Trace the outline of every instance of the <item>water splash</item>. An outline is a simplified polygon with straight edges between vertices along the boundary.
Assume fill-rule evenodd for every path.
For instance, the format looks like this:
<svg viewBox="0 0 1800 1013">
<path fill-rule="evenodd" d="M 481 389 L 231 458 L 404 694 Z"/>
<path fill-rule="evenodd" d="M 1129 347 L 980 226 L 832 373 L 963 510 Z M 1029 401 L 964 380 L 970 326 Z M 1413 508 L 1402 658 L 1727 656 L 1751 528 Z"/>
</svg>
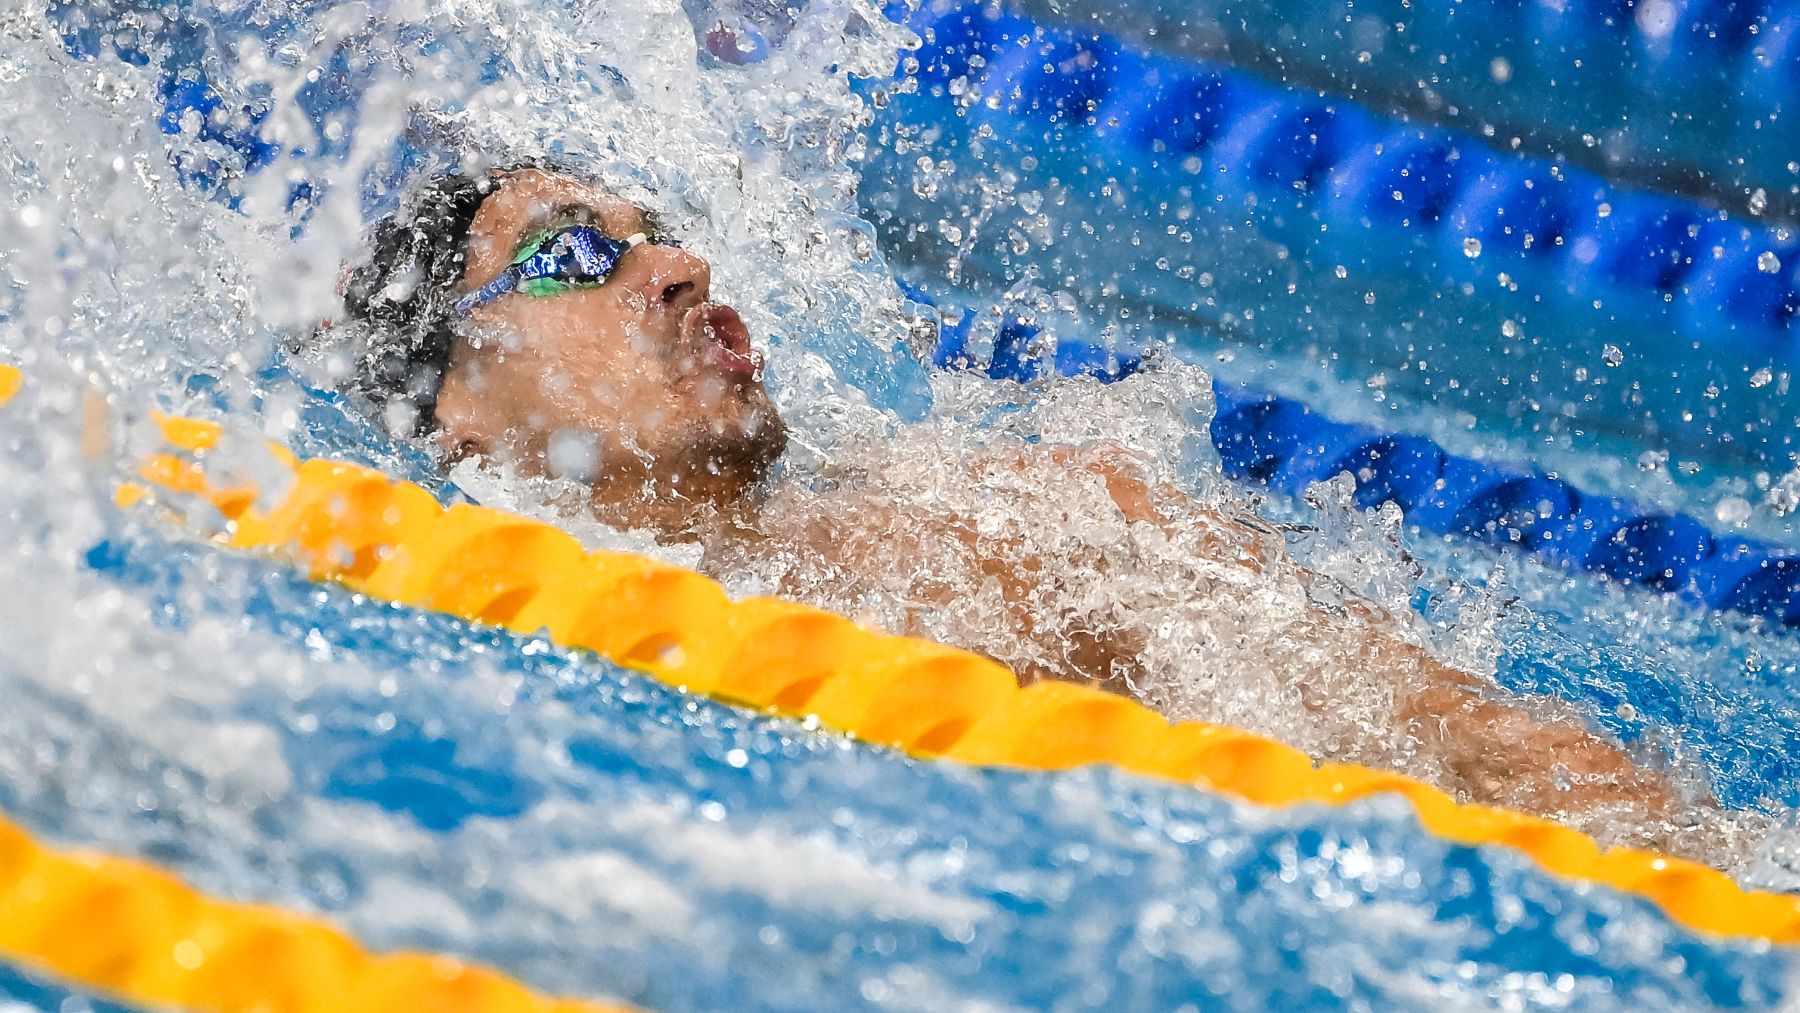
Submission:
<svg viewBox="0 0 1800 1013">
<path fill-rule="evenodd" d="M 961 940 L 1000 903 L 1020 903 L 1000 848 L 981 857 L 996 888 L 979 898 L 940 895 L 957 847 L 856 857 L 843 826 L 795 843 L 754 831 L 709 838 L 710 810 L 626 809 L 619 827 L 690 848 L 671 870 L 591 822 L 541 845 L 526 876 L 501 870 L 526 837 L 506 820 L 553 828 L 593 799 L 483 776 L 528 753 L 563 771 L 652 748 L 670 727 L 730 726 L 730 745 L 665 785 L 731 768 L 734 748 L 765 777 L 793 756 L 838 755 L 841 745 L 679 698 L 659 698 L 646 729 L 610 730 L 578 758 L 597 700 L 638 704 L 650 690 L 614 675 L 521 660 L 550 652 L 375 609 L 386 647 L 356 648 L 357 621 L 309 621 L 307 610 L 347 608 L 339 595 L 183 545 L 148 590 L 93 576 L 88 553 L 102 539 L 148 538 L 109 503 L 113 482 L 154 441 L 142 414 L 152 405 L 222 413 L 242 440 L 302 438 L 304 400 L 265 379 L 279 349 L 332 309 L 337 272 L 405 172 L 456 161 L 470 169 L 544 154 L 575 163 L 669 218 L 770 349 L 778 404 L 797 434 L 786 483 L 765 508 L 772 547 L 667 545 L 569 513 L 575 489 L 464 464 L 451 477 L 482 500 L 560 518 L 592 544 L 643 550 L 716 570 L 740 593 L 782 590 L 884 627 L 970 645 L 1029 673 L 1079 671 L 1142 696 L 1172 715 L 1235 723 L 1285 739 L 1315 755 L 1388 765 L 1502 802 L 1537 803 L 1510 785 L 1481 785 L 1411 739 L 1396 688 L 1442 660 L 1505 680 L 1512 636 L 1546 643 L 1558 608 L 1591 616 L 1641 669 L 1708 672 L 1707 640 L 1756 651 L 1754 633 L 1660 612 L 1673 646 L 1652 647 L 1636 620 L 1677 606 L 1606 589 L 1595 604 L 1541 572 L 1503 580 L 1404 543 L 1390 517 L 1357 514 L 1326 488 L 1294 538 L 1251 515 L 1257 504 L 1219 478 L 1204 428 L 1212 397 L 1204 371 L 1185 365 L 1109 389 L 1078 382 L 1026 389 L 923 373 L 903 343 L 909 319 L 855 194 L 869 113 L 847 75 L 885 76 L 906 40 L 870 3 L 806 4 L 759 61 L 708 59 L 707 26 L 672 3 L 456 3 L 193 4 L 175 9 L 80 7 L 93 22 L 134 18 L 140 30 L 90 61 L 70 57 L 60 30 L 35 9 L 0 12 L 0 352 L 28 368 L 30 390 L 0 418 L 2 514 L 19 536 L 5 566 L 15 633 L 5 639 L 6 681 L 24 701 L 1 736 L 15 805 L 58 834 L 107 840 L 202 870 L 213 888 L 260 893 L 275 868 L 282 897 L 354 915 L 373 938 L 482 949 L 529 964 L 540 983 L 619 989 L 652 976 L 637 942 L 733 940 L 748 921 L 708 921 L 742 887 L 721 855 L 799 847 L 831 873 L 757 901 L 783 910 L 856 885 L 869 907 L 917 921 L 920 938 Z M 450 750 L 461 796 L 494 806 L 477 816 L 403 810 L 365 821 L 375 762 L 347 754 L 401 731 Z M 1615 840 L 1656 840 L 1737 868 L 1764 821 L 1696 803 L 1661 826 L 1630 810 L 1562 814 Z M 979 172 L 983 202 L 942 241 L 966 251 L 977 237 L 1042 245 L 1070 222 L 1058 185 Z M 234 150 L 201 120 L 163 132 L 160 68 L 178 56 L 205 70 L 226 111 L 256 108 L 267 164 L 233 179 Z M 604 975 L 569 969 L 566 949 L 532 950 L 564 929 L 601 933 L 578 900 L 592 895 L 629 927 Z M 1252 827 L 1221 848 L 1250 856 L 1267 821 L 1294 853 L 1318 814 L 1259 816 L 1186 797 L 1143 806 L 1208 807 L 1206 831 Z M 1689 730 L 1679 709 L 1628 725 L 1666 731 L 1643 758 L 1693 773 L 1726 738 Z M 1174 926 L 1230 905 L 1220 894 L 1116 928 L 1199 954 L 1215 939 Z M 1075 787 L 1005 786 L 1027 804 L 1112 805 L 1140 789 L 1085 774 Z M 1107 485 L 1108 467 L 1136 476 L 1165 522 L 1133 520 Z M 1347 832 L 1429 850 L 1393 812 L 1372 810 Z M 1593 699 L 1576 644 L 1562 655 L 1571 686 L 1516 677 L 1511 686 Z M 420 882 L 415 861 L 455 853 L 463 885 Z M 1606 914 L 1673 947 L 1654 917 L 1605 897 Z M 322 346 L 302 358 L 314 382 L 340 379 L 349 360 Z M 955 989 L 899 973 L 883 980 L 923 1006 Z M 1032 277 L 1019 299 L 1066 311 L 1068 287 Z M 1066 898 L 1070 874 L 1054 870 L 1028 883 L 1032 904 Z M 1376 659 L 1362 630 L 1388 629 L 1416 650 Z M 828 940 L 776 948 L 842 970 Z M 496 895 L 522 906 L 491 936 L 481 914 Z M 1771 689 L 1760 678 L 1732 688 L 1728 718 Z M 1408 946 L 1354 959 L 1392 969 L 1418 936 L 1397 925 Z M 1618 729 L 1592 712 L 1535 703 L 1544 713 Z M 693 987 L 702 999 L 734 994 L 727 974 Z M 242 615 L 273 596 L 275 633 Z M 676 879 L 691 874 L 718 890 L 695 902 Z M 288 849 L 270 846 L 268 825 L 307 835 Z M 1768 767 L 1744 760 L 1743 783 L 1773 782 Z M 466 836 L 449 846 L 429 832 L 448 819 Z M 1419 585 L 1444 607 L 1413 617 Z M 856 772 L 837 797 L 856 820 Z M 883 833 L 904 834 L 913 814 L 898 809 Z M 807 550 L 823 537 L 840 552 L 830 560 Z M 330 728 L 336 694 L 356 701 Z M 921 179 L 968 171 L 934 162 Z M 351 863 L 335 849 L 364 835 Z M 942 773 L 964 789 L 985 776 Z M 870 928 L 851 947 L 884 946 Z M 337 758 L 360 775 L 322 773 Z"/>
</svg>

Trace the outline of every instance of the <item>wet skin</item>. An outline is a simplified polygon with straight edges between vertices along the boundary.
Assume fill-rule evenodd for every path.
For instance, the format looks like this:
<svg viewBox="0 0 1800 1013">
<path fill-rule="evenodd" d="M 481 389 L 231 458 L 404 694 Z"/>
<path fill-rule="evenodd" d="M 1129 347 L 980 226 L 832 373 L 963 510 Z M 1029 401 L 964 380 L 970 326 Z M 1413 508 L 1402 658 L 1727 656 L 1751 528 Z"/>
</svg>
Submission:
<svg viewBox="0 0 1800 1013">
<path fill-rule="evenodd" d="M 502 461 L 525 473 L 559 473 L 585 481 L 596 516 L 612 525 L 655 530 L 665 537 L 759 543 L 755 492 L 767 467 L 783 450 L 787 436 L 763 385 L 762 364 L 737 313 L 711 300 L 709 264 L 674 246 L 645 244 L 625 252 L 605 285 L 548 296 L 506 295 L 473 312 L 438 400 L 439 439 L 454 457 L 479 456 Z M 1319 615 L 1315 635 L 1351 646 L 1371 672 L 1391 673 L 1398 712 L 1416 746 L 1468 799 L 1501 799 L 1548 815 L 1621 804 L 1647 818 L 1664 819 L 1681 805 L 1667 781 L 1575 724 L 1539 721 L 1520 708 L 1484 698 L 1486 686 L 1398 638 L 1372 609 L 1352 608 L 1347 615 Z M 462 292 L 474 291 L 503 271 L 524 244 L 543 230 L 582 221 L 622 238 L 653 228 L 640 209 L 580 180 L 536 169 L 511 173 L 473 220 Z M 847 498 L 812 524 L 770 535 L 784 551 L 817 554 L 854 572 L 930 570 L 932 560 L 896 560 L 895 525 L 939 525 L 945 541 L 978 556 L 983 550 L 965 519 L 886 516 Z M 1026 677 L 1076 678 L 1115 685 L 1137 660 L 1129 641 L 1096 639 L 1085 630 L 1041 629 L 1027 606 L 1035 584 L 1056 576 L 1002 556 L 979 561 L 1018 608 L 1012 637 L 1058 639 L 1069 671 L 1024 671 Z M 1215 523 L 1241 537 L 1238 522 L 1196 509 L 1180 519 L 1157 505 L 1171 498 L 1131 475 L 1130 454 L 1117 448 L 1087 455 L 1061 448 L 1021 457 L 1011 467 L 1096 473 L 1126 520 L 1163 526 Z M 870 532 L 874 551 L 859 555 L 841 529 L 848 524 Z M 1306 706 L 1329 714 L 1332 700 L 1308 701 Z"/>
</svg>

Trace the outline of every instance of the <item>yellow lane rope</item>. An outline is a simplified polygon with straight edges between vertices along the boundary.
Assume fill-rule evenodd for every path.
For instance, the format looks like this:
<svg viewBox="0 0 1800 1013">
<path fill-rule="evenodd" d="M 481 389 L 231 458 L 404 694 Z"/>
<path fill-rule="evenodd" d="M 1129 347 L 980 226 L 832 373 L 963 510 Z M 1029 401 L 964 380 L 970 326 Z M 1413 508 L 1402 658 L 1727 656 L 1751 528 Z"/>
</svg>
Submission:
<svg viewBox="0 0 1800 1013">
<path fill-rule="evenodd" d="M 335 581 L 364 594 L 532 635 L 546 633 L 559 645 L 589 650 L 682 689 L 773 713 L 805 718 L 923 758 L 1044 770 L 1106 763 L 1134 773 L 1199 786 L 1260 804 L 1343 803 L 1385 792 L 1406 798 L 1427 830 L 1457 843 L 1500 845 L 1524 853 L 1557 875 L 1602 883 L 1650 899 L 1687 927 L 1727 935 L 1800 942 L 1800 898 L 1739 888 L 1728 876 L 1698 863 L 1631 848 L 1600 849 L 1592 838 L 1548 820 L 1504 809 L 1461 803 L 1423 782 L 1390 772 L 1334 762 L 1317 766 L 1289 746 L 1234 728 L 1168 720 L 1133 700 L 1084 686 L 1051 681 L 1020 688 L 1012 671 L 990 660 L 943 644 L 869 631 L 836 614 L 774 598 L 732 599 L 710 578 L 660 561 L 622 553 L 584 551 L 572 536 L 550 525 L 494 509 L 462 504 L 444 508 L 424 489 L 361 466 L 321 459 L 297 462 L 280 447 L 271 450 L 294 466 L 294 483 L 266 513 L 251 509 L 256 490 L 209 476 L 205 461 L 220 432 L 212 423 L 166 418 L 162 426 L 172 452 L 149 459 L 140 475 L 169 491 L 166 508 L 201 496 L 230 521 L 220 542 L 299 563 L 316 579 Z M 142 499 L 150 490 L 136 484 L 121 490 L 121 502 Z"/>
<path fill-rule="evenodd" d="M 0 816 L 0 957 L 134 1004 L 223 1013 L 385 1013 L 396 1010 L 480 1013 L 627 1013 L 631 1008 L 586 1000 L 545 998 L 502 974 L 446 956 L 416 952 L 373 954 L 323 919 L 268 906 L 207 897 L 165 871 L 139 861 L 84 851 L 62 851 L 45 846 Z M 189 446 L 210 446 L 217 428 L 168 420 L 166 430 Z M 0 405 L 16 395 L 22 378 L 16 368 L 0 363 Z M 178 483 L 193 476 L 179 468 L 159 478 Z"/>
<path fill-rule="evenodd" d="M 489 1013 L 623 1013 L 628 1007 L 540 996 L 502 974 L 445 956 L 413 952 L 374 955 L 322 919 L 265 905 L 240 903 L 206 896 L 164 871 L 142 862 L 84 851 L 60 851 L 41 845 L 13 823 L 0 817 L 0 956 L 135 1004 L 226 1013 L 386 1013 L 393 1010 Z"/>
</svg>

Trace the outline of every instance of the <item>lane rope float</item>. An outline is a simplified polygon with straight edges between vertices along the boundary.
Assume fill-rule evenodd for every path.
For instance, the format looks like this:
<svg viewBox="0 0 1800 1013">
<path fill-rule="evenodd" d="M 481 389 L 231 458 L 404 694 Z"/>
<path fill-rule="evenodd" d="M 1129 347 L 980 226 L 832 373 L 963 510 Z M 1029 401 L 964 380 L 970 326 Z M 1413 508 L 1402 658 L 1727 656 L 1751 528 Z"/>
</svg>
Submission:
<svg viewBox="0 0 1800 1013">
<path fill-rule="evenodd" d="M 1210 430 L 1227 476 L 1261 481 L 1292 496 L 1300 496 L 1310 484 L 1347 472 L 1355 479 L 1355 504 L 1363 508 L 1394 501 L 1407 521 L 1433 533 L 1460 535 L 1526 552 L 1553 565 L 1767 620 L 1776 627 L 1800 625 L 1800 551 L 1748 538 L 1713 534 L 1702 520 L 1613 497 L 1583 492 L 1559 477 L 1498 462 L 1476 460 L 1447 452 L 1429 439 L 1331 420 L 1298 401 L 1215 380 L 1217 407 Z"/>
<path fill-rule="evenodd" d="M 1347 472 L 1354 481 L 1354 504 L 1361 509 L 1394 502 L 1409 523 L 1436 534 L 1461 536 L 1529 553 L 1553 565 L 1763 619 L 1776 627 L 1800 626 L 1800 551 L 1741 536 L 1715 535 L 1701 519 L 1579 489 L 1560 477 L 1506 462 L 1479 460 L 1451 453 L 1425 437 L 1334 420 L 1295 400 L 1214 378 L 1216 409 L 1208 431 L 1228 478 L 1259 481 L 1297 499 L 1313 484 Z M 995 379 L 1031 383 L 1051 372 L 1117 383 L 1145 367 L 1149 359 L 1139 351 L 1104 346 L 1062 333 L 1048 347 L 1032 341 L 1038 332 L 1016 315 L 1003 314 L 999 336 L 986 362 L 967 351 L 967 332 L 975 311 L 943 305 L 920 286 L 901 283 L 907 298 L 931 310 L 940 334 L 930 364 L 945 370 L 975 370 Z"/>
<path fill-rule="evenodd" d="M 1726 875 L 1698 863 L 1633 848 L 1601 849 L 1592 838 L 1548 820 L 1500 808 L 1461 803 L 1415 778 L 1349 764 L 1314 762 L 1286 745 L 1239 729 L 1167 719 L 1133 700 L 1083 685 L 1050 681 L 1022 687 L 1006 667 L 956 647 L 868 630 L 834 613 L 771 597 L 732 600 L 717 583 L 695 572 L 650 558 L 609 551 L 586 552 L 572 536 L 549 524 L 473 504 L 440 505 L 425 489 L 366 467 L 319 458 L 297 461 L 282 447 L 270 451 L 294 468 L 292 484 L 267 510 L 254 509 L 258 492 L 240 479 L 208 471 L 209 451 L 221 437 L 216 423 L 166 418 L 162 432 L 171 449 L 144 462 L 138 482 L 120 488 L 119 502 L 170 512 L 215 511 L 225 522 L 217 544 L 276 557 L 362 594 L 550 639 L 565 648 L 584 649 L 679 688 L 768 713 L 806 719 L 923 758 L 1045 771 L 1106 763 L 1132 773 L 1197 786 L 1263 805 L 1341 804 L 1387 792 L 1404 797 L 1427 830 L 1454 843 L 1507 846 L 1561 876 L 1598 882 L 1649 899 L 1682 925 L 1722 935 L 1800 943 L 1800 897 L 1744 890 Z"/>
<path fill-rule="evenodd" d="M 1800 246 L 1789 231 L 1733 216 L 1693 200 L 1616 186 L 1598 176 L 1545 159 L 1496 152 L 1474 135 L 1400 122 L 1350 101 L 1334 102 L 1265 82 L 1249 72 L 1213 62 L 1152 53 L 1104 33 L 1041 24 L 990 1 L 934 0 L 912 13 L 893 12 L 923 40 L 901 70 L 931 94 L 958 96 L 970 116 L 993 122 L 1038 122 L 1081 134 L 1081 143 L 1128 165 L 1190 178 L 1183 160 L 1205 159 L 1208 188 L 1218 196 L 1309 212 L 1265 216 L 1264 227 L 1305 246 L 1343 236 L 1420 239 L 1436 251 L 1434 270 L 1460 282 L 1539 264 L 1561 283 L 1542 286 L 1547 297 L 1560 290 L 1599 292 L 1709 344 L 1764 342 L 1788 352 L 1800 320 Z M 1388 264 L 1402 247 L 1359 239 L 1353 244 L 1365 258 Z M 1472 240 L 1483 253 L 1477 260 L 1465 252 Z"/>
<path fill-rule="evenodd" d="M 0 815 L 0 956 L 132 1003 L 222 1013 L 341 1013 L 407 1010 L 484 1013 L 628 1013 L 630 1007 L 581 999 L 543 997 L 503 974 L 444 955 L 416 952 L 372 953 L 324 919 L 266 905 L 207 897 L 171 874 L 145 862 L 81 850 L 60 851 L 35 841 L 27 832 Z M 145 463 L 143 474 L 166 489 L 207 490 L 203 474 L 188 460 L 160 454 Z M 216 445 L 217 426 L 172 417 L 163 421 L 164 436 L 193 451 Z M 22 385 L 20 369 L 0 363 L 0 406 L 13 399 Z M 252 491 L 209 492 L 228 510 L 247 508 Z M 380 513 L 415 501 L 396 489 Z M 135 501 L 132 489 L 117 497 L 122 504 Z"/>
<path fill-rule="evenodd" d="M 322 918 L 263 904 L 244 903 L 207 896 L 165 871 L 145 862 L 82 850 L 60 850 L 41 843 L 6 818 L 0 816 L 0 957 L 52 974 L 65 981 L 97 989 L 134 1004 L 223 1013 L 379 1013 L 395 1010 L 480 1013 L 628 1013 L 629 1007 L 581 999 L 542 997 L 506 975 L 444 955 L 415 952 L 372 953 Z"/>
</svg>

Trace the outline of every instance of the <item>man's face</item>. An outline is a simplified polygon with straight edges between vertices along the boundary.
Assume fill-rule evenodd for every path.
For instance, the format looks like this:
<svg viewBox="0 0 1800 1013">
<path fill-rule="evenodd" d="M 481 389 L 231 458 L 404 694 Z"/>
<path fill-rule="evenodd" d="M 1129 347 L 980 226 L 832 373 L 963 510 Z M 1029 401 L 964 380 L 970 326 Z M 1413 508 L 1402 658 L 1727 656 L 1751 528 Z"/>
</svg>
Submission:
<svg viewBox="0 0 1800 1013">
<path fill-rule="evenodd" d="M 763 364 L 735 310 L 710 300 L 710 265 L 680 248 L 651 242 L 624 251 L 604 284 L 547 295 L 510 292 L 476 308 L 469 316 L 437 406 L 444 437 L 458 453 L 473 451 L 509 460 L 527 471 L 543 471 L 601 485 L 614 477 L 649 478 L 654 487 L 694 498 L 732 496 L 765 469 L 785 446 L 786 434 L 763 385 Z M 593 225 L 617 240 L 655 231 L 641 209 L 580 180 L 544 170 L 511 172 L 471 222 L 461 296 L 499 276 L 523 249 L 547 231 L 575 224 Z"/>
</svg>

